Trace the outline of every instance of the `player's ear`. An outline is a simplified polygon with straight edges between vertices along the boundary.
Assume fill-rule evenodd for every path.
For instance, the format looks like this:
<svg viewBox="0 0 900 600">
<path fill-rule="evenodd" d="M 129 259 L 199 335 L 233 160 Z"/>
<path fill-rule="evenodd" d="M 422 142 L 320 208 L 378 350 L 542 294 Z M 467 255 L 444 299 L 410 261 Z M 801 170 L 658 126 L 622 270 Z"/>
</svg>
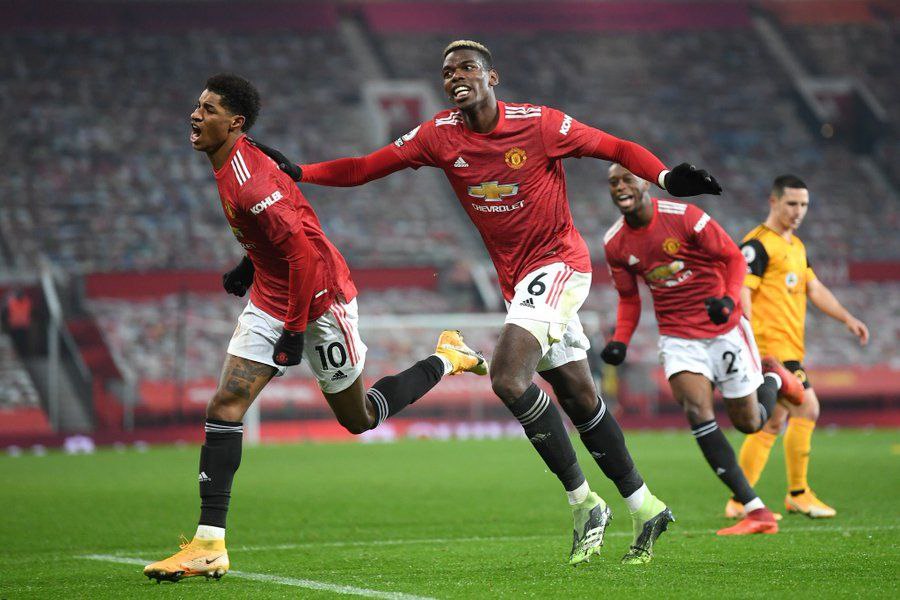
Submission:
<svg viewBox="0 0 900 600">
<path fill-rule="evenodd" d="M 243 127 L 246 121 L 245 117 L 242 115 L 234 115 L 232 118 L 232 122 L 229 127 L 231 131 L 241 130 Z"/>
<path fill-rule="evenodd" d="M 500 81 L 499 73 L 494 69 L 489 70 L 489 86 L 493 87 L 499 85 Z"/>
</svg>

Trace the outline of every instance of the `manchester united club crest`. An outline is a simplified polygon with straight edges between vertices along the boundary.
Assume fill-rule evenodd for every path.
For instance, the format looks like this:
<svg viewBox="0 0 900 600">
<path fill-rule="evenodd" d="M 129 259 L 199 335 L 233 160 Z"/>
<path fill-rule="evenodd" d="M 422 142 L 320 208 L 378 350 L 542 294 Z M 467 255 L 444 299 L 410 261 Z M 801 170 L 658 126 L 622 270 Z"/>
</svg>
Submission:
<svg viewBox="0 0 900 600">
<path fill-rule="evenodd" d="M 526 151 L 517 147 L 513 147 L 505 153 L 505 163 L 512 169 L 519 169 L 523 167 L 527 159 Z"/>
<path fill-rule="evenodd" d="M 668 254 L 673 256 L 676 255 L 679 250 L 681 245 L 679 241 L 675 238 L 670 237 L 665 239 L 662 245 L 663 251 Z"/>
</svg>

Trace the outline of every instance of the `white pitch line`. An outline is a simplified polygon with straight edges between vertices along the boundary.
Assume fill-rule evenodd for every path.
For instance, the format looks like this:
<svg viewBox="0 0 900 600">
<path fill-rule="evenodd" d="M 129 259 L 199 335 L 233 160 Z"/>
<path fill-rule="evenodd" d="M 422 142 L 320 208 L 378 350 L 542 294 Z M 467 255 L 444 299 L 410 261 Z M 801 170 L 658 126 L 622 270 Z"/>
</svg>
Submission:
<svg viewBox="0 0 900 600">
<path fill-rule="evenodd" d="M 387 592 L 345 585 L 333 584 L 311 580 L 279 576 L 260 573 L 254 573 L 230 570 L 228 576 L 266 583 L 272 583 L 321 591 L 326 591 L 346 595 L 351 595 L 390 600 L 434 600 L 433 598 L 397 592 Z M 148 565 L 151 561 L 139 558 L 100 554 L 91 554 L 77 557 L 84 559 L 125 564 L 140 565 Z"/>
</svg>

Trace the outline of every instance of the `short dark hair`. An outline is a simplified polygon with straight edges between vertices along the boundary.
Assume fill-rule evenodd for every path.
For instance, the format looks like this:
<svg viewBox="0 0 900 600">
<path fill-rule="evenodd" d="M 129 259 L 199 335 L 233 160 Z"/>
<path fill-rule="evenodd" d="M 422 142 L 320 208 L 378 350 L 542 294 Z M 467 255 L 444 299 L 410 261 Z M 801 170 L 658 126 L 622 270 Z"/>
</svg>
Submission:
<svg viewBox="0 0 900 600">
<path fill-rule="evenodd" d="M 468 49 L 477 52 L 481 57 L 486 68 L 490 70 L 494 68 L 493 63 L 492 55 L 489 49 L 484 45 L 476 41 L 470 40 L 456 40 L 445 47 L 443 54 L 443 59 L 450 53 L 457 50 Z"/>
<path fill-rule="evenodd" d="M 246 132 L 253 126 L 259 114 L 261 103 L 258 90 L 247 80 L 237 75 L 230 73 L 220 73 L 210 77 L 206 82 L 205 88 L 221 97 L 222 105 L 234 114 L 244 116 L 245 122 L 241 129 Z"/>
<path fill-rule="evenodd" d="M 772 193 L 777 197 L 783 197 L 785 188 L 798 189 L 807 189 L 806 184 L 797 176 L 790 174 L 783 174 L 775 178 L 773 182 Z"/>
</svg>

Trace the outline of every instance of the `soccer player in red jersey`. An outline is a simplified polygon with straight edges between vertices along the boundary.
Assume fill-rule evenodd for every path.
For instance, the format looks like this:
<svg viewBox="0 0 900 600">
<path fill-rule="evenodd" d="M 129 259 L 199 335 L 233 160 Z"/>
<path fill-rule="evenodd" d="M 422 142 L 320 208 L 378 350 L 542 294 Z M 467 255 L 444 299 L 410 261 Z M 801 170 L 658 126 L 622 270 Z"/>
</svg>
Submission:
<svg viewBox="0 0 900 600">
<path fill-rule="evenodd" d="M 199 470 L 201 512 L 196 536 L 175 555 L 147 566 L 143 572 L 150 578 L 174 580 L 189 576 L 221 577 L 230 567 L 223 537 L 231 487 L 241 456 L 243 415 L 271 378 L 284 374 L 287 366 L 299 364 L 304 354 L 339 423 L 355 435 L 373 428 L 425 394 L 445 375 L 468 371 L 486 375 L 486 360 L 466 346 L 457 331 L 443 331 L 435 353 L 399 374 L 382 378 L 366 391 L 363 372 L 367 347 L 359 336 L 355 286 L 343 257 L 324 235 L 315 212 L 291 180 L 245 136 L 259 113 L 259 95 L 250 82 L 232 74 L 218 74 L 209 79 L 190 118 L 192 148 L 206 154 L 212 164 L 222 206 L 233 233 L 247 254 L 238 267 L 222 276 L 227 292 L 243 297 L 249 287 L 250 297 L 230 342 L 217 391 L 208 404 L 204 444 L 201 450 Z"/>
<path fill-rule="evenodd" d="M 652 153 L 640 146 L 578 122 L 570 116 L 550 107 L 497 101 L 494 88 L 500 81 L 489 51 L 480 43 L 464 40 L 451 43 L 445 50 L 442 68 L 443 88 L 454 108 L 441 112 L 392 143 L 366 156 L 295 166 L 274 148 L 259 146 L 297 181 L 332 186 L 356 186 L 404 169 L 428 166 L 442 169 L 466 212 L 480 232 L 497 271 L 509 313 L 493 356 L 490 373 L 493 389 L 518 420 L 535 449 L 564 486 L 574 515 L 574 540 L 569 562 L 576 565 L 599 551 L 610 514 L 606 502 L 589 488 L 558 411 L 548 397 L 532 380 L 536 371 L 551 385 L 560 403 L 577 428 L 583 442 L 625 499 L 633 518 L 634 540 L 622 561 L 643 564 L 651 559 L 653 542 L 673 518 L 669 509 L 648 490 L 627 449 L 620 427 L 596 391 L 585 357 L 589 344 L 576 313 L 590 291 L 591 269 L 588 247 L 575 227 L 569 208 L 561 158 L 587 156 L 621 162 L 678 196 L 720 192 L 719 186 L 709 174 L 684 163 L 670 172 Z"/>
<path fill-rule="evenodd" d="M 747 434 L 760 430 L 773 412 L 779 393 L 798 405 L 802 400 L 802 387 L 797 379 L 779 363 L 762 365 L 750 325 L 741 313 L 739 300 L 747 265 L 739 248 L 707 213 L 694 205 L 652 198 L 649 193 L 650 184 L 618 163 L 609 167 L 609 189 L 613 202 L 623 215 L 604 235 L 606 257 L 619 298 L 616 330 L 601 355 L 608 364 L 620 365 L 640 317 L 641 305 L 636 278 L 641 277 L 650 289 L 660 331 L 659 354 L 674 397 L 683 408 L 697 442 L 712 469 L 747 508 L 746 517 L 735 526 L 718 531 L 722 535 L 778 532 L 776 518 L 757 496 L 738 465 L 734 451 L 716 423 L 713 406 L 713 384 L 721 390 L 730 419 L 737 429 Z"/>
</svg>

